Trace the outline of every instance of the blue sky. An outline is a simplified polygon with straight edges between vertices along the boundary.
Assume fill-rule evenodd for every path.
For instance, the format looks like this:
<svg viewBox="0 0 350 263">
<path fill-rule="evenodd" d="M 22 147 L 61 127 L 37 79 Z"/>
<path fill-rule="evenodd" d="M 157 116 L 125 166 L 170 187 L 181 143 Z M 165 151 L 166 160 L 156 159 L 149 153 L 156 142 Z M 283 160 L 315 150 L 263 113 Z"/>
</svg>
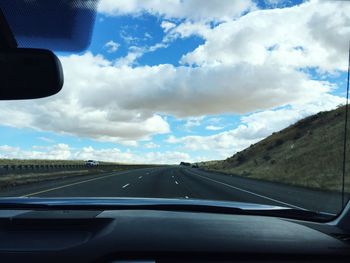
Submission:
<svg viewBox="0 0 350 263">
<path fill-rule="evenodd" d="M 90 46 L 87 51 L 76 54 L 58 53 L 63 65 L 65 74 L 65 85 L 61 93 L 50 98 L 29 102 L 1 103 L 0 108 L 0 158 L 91 159 L 120 162 L 153 163 L 177 163 L 181 161 L 195 161 L 223 159 L 306 116 L 325 110 L 329 110 L 344 102 L 346 74 L 347 48 L 350 32 L 345 17 L 349 18 L 349 6 L 344 3 L 288 1 L 220 1 L 215 7 L 208 1 L 203 2 L 170 0 L 162 2 L 156 1 L 114 1 L 102 0 L 99 6 Z M 332 25 L 327 29 L 324 24 Z"/>
</svg>

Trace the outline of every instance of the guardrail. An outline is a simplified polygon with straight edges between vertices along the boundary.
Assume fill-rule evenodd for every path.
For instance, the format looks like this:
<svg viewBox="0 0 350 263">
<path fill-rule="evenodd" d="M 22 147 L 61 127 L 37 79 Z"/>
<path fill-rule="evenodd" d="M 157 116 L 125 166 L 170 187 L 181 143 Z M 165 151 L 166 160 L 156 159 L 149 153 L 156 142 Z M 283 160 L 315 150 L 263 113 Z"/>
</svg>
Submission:
<svg viewBox="0 0 350 263">
<path fill-rule="evenodd" d="M 99 169 L 102 170 L 110 170 L 119 168 L 130 169 L 135 168 L 139 168 L 154 167 L 154 165 L 121 165 L 101 164 L 97 166 L 88 166 L 84 164 L 72 164 L 74 165 L 66 164 L 68 165 L 62 164 L 26 164 L 24 165 L 0 165 L 0 175 L 12 174 L 31 173 L 39 173 L 59 171 L 70 171 L 86 169 L 93 170 Z"/>
<path fill-rule="evenodd" d="M 41 172 L 56 171 L 71 170 L 75 170 L 84 168 L 88 168 L 84 165 L 73 165 L 53 164 L 26 164 L 24 165 L 0 165 L 0 174 L 4 174 L 15 173 L 15 174 L 22 173 L 30 173 Z"/>
</svg>

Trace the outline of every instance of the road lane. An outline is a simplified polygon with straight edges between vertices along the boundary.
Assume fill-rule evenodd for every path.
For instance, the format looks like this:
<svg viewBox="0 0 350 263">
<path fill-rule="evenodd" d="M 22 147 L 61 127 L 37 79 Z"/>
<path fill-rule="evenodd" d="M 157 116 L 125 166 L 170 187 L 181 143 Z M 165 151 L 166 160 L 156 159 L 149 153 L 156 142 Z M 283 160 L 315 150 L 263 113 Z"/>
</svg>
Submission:
<svg viewBox="0 0 350 263">
<path fill-rule="evenodd" d="M 52 190 L 56 188 L 60 188 L 64 189 L 74 185 L 83 184 L 91 179 L 96 180 L 104 180 L 111 176 L 118 176 L 130 174 L 131 175 L 135 173 L 136 170 L 139 173 L 146 173 L 153 168 L 143 168 L 139 169 L 135 169 L 126 171 L 114 172 L 102 173 L 89 175 L 75 176 L 68 176 L 65 178 L 54 180 L 43 181 L 41 182 L 22 185 L 10 188 L 0 189 L 0 197 L 10 197 L 33 196 L 40 196 L 34 193 L 41 192 L 51 192 L 47 196 L 54 194 L 56 193 Z M 73 196 L 83 196 L 87 191 L 84 184 L 82 187 L 79 187 L 77 193 Z M 62 191 L 56 191 L 58 197 L 64 196 Z M 100 191 L 104 189 L 102 188 Z M 44 194 L 41 195 L 44 196 Z"/>
<path fill-rule="evenodd" d="M 220 174 L 203 171 L 197 169 L 185 168 L 177 166 L 166 166 L 168 167 L 147 168 L 111 173 L 100 175 L 64 179 L 52 182 L 51 181 L 17 187 L 9 190 L 0 192 L 1 196 L 5 196 L 50 197 L 138 197 L 161 198 L 185 198 L 236 201 L 254 203 L 294 207 L 295 208 L 302 208 L 332 213 L 338 212 L 340 207 L 340 195 L 336 193 L 330 193 L 312 190 L 304 188 L 256 180 L 240 177 Z"/>
<path fill-rule="evenodd" d="M 226 175 L 193 169 L 188 169 L 183 171 L 193 178 L 199 177 L 205 180 L 205 176 L 210 179 L 218 181 L 222 184 L 227 184 L 236 189 L 231 193 L 235 193 L 240 197 L 249 198 L 252 202 L 256 202 L 253 200 L 260 200 L 261 203 L 272 203 L 283 206 L 283 203 L 290 207 L 307 209 L 321 212 L 338 213 L 341 209 L 341 193 L 316 190 L 307 188 L 271 182 L 247 178 L 231 175 Z M 267 201 L 272 198 L 271 202 Z M 278 202 L 273 202 L 274 200 Z"/>
</svg>

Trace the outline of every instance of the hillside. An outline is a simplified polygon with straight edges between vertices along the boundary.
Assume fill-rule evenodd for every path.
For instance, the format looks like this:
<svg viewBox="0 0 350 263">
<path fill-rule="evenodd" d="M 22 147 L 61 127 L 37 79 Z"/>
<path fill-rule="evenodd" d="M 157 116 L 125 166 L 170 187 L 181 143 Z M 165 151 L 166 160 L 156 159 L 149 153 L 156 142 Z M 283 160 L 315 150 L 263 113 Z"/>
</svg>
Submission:
<svg viewBox="0 0 350 263">
<path fill-rule="evenodd" d="M 278 132 L 274 133 L 270 136 L 225 160 L 219 161 L 203 162 L 198 165 L 204 169 L 212 170 L 254 178 L 325 190 L 331 190 L 340 191 L 341 185 L 345 115 L 345 106 L 331 111 L 319 113 L 301 120 L 294 124 Z M 347 169 L 346 188 L 350 192 L 350 181 L 349 177 L 350 167 L 350 162 L 348 161 Z M 350 157 L 350 140 L 348 140 L 348 157 Z"/>
</svg>

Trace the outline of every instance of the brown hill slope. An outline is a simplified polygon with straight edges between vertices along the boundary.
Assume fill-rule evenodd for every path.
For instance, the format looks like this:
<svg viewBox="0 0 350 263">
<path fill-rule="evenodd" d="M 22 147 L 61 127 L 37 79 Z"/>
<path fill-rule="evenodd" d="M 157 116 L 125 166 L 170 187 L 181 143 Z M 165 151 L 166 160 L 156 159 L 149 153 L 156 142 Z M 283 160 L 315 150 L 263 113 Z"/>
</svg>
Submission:
<svg viewBox="0 0 350 263">
<path fill-rule="evenodd" d="M 203 162 L 199 164 L 201 168 L 212 170 L 254 178 L 326 190 L 334 190 L 339 191 L 341 188 L 344 134 L 345 110 L 344 106 L 331 111 L 319 113 L 301 120 L 294 124 L 280 131 L 275 133 L 259 142 L 223 161 L 217 161 Z M 347 146 L 348 148 L 346 188 L 350 192 L 350 182 L 349 178 L 350 166 L 350 138 Z"/>
</svg>

